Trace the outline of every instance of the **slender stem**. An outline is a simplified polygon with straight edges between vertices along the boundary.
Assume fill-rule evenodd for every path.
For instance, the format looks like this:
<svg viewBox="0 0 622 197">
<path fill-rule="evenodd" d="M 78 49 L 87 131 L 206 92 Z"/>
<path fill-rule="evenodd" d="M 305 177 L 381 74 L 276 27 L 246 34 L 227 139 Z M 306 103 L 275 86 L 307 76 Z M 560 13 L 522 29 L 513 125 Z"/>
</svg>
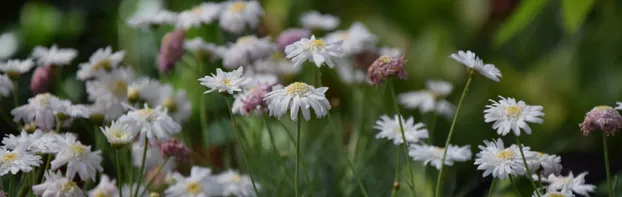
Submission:
<svg viewBox="0 0 622 197">
<path fill-rule="evenodd" d="M 316 69 L 316 83 L 317 87 L 321 87 L 322 85 L 322 78 L 321 67 L 320 67 Z"/>
<path fill-rule="evenodd" d="M 139 186 L 141 183 L 142 179 L 144 175 L 144 171 L 146 156 L 147 151 L 148 147 L 148 140 L 147 136 L 145 136 L 144 141 L 144 146 L 143 151 L 141 164 L 138 176 L 138 179 L 136 188 L 134 192 L 134 197 L 137 197 L 139 188 L 140 188 Z"/>
<path fill-rule="evenodd" d="M 400 161 L 401 152 L 401 148 L 397 147 L 396 154 L 396 162 L 395 169 L 394 184 L 392 188 L 392 192 L 391 196 L 394 197 L 395 197 L 396 194 L 398 189 L 395 185 L 397 182 L 399 185 L 399 179 L 398 181 L 399 175 L 399 168 L 401 160 Z"/>
<path fill-rule="evenodd" d="M 14 107 L 18 107 L 19 105 L 19 86 L 17 78 L 16 80 L 13 80 L 13 97 Z"/>
<path fill-rule="evenodd" d="M 17 197 L 21 197 L 27 194 L 28 184 L 19 184 L 19 189 L 17 194 L 18 194 Z M 26 183 L 28 182 L 30 178 L 26 173 L 22 173 L 19 180 L 20 183 Z"/>
<path fill-rule="evenodd" d="M 346 151 L 346 155 L 344 155 L 345 158 L 349 166 L 353 173 L 361 191 L 362 192 L 364 197 L 368 197 L 368 195 L 367 193 L 364 185 L 360 179 L 357 175 L 357 174 L 354 167 L 348 157 Z"/>
<path fill-rule="evenodd" d="M 122 197 L 122 183 L 121 168 L 120 161 L 119 148 L 115 149 L 116 153 L 116 157 L 117 179 L 117 183 L 118 187 L 119 197 Z"/>
<path fill-rule="evenodd" d="M 57 123 L 55 131 L 56 133 L 60 133 L 60 131 L 64 121 L 58 118 L 58 115 L 57 118 Z"/>
<path fill-rule="evenodd" d="M 8 197 L 9 195 L 10 197 L 14 195 L 12 195 L 13 189 L 13 181 L 14 183 L 13 177 L 15 176 L 9 173 L 8 176 L 9 176 L 8 180 L 9 182 Z"/>
<path fill-rule="evenodd" d="M 509 177 L 510 181 L 513 186 L 515 190 L 515 191 L 519 197 L 522 197 L 520 191 L 513 180 L 512 175 L 509 175 Z M 537 192 L 535 193 L 539 196 L 540 195 L 539 192 Z"/>
<path fill-rule="evenodd" d="M 605 166 L 607 182 L 607 186 L 609 197 L 613 197 L 613 192 L 611 183 L 610 172 L 609 159 L 608 154 L 608 150 L 607 137 L 605 133 L 604 132 L 602 133 L 603 149 L 605 164 Z"/>
<path fill-rule="evenodd" d="M 245 165 L 252 183 L 253 188 L 256 194 L 256 196 L 260 196 L 257 188 L 249 165 L 246 157 L 246 153 L 245 149 L 243 145 L 243 141 L 239 132 L 236 125 L 235 120 L 230 103 L 228 98 L 226 96 L 225 99 L 231 119 L 232 126 L 233 128 L 241 148 L 242 152 L 243 159 L 245 163 Z"/>
<path fill-rule="evenodd" d="M 45 173 L 46 173 L 50 166 L 50 163 L 52 159 L 52 154 L 48 154 L 47 157 L 45 167 L 44 166 L 43 170 L 40 183 L 42 183 L 43 182 L 45 177 Z"/>
<path fill-rule="evenodd" d="M 524 165 L 526 169 L 526 175 L 532 185 L 532 186 L 536 191 L 538 188 L 535 183 L 532 177 L 532 174 L 529 168 L 529 166 L 524 155 L 523 146 L 520 140 L 520 136 L 517 136 L 516 139 L 516 143 L 519 147 L 519 149 Z M 536 194 L 539 197 L 541 196 L 537 191 Z"/>
<path fill-rule="evenodd" d="M 299 112 L 297 115 L 297 127 L 296 146 L 296 156 L 295 175 L 295 197 L 300 197 L 299 192 L 299 175 L 300 155 L 300 148 L 301 128 L 301 120 L 302 118 Z"/>
<path fill-rule="evenodd" d="M 539 186 L 539 190 L 541 188 L 545 188 L 543 186 L 541 173 L 537 173 Z"/>
<path fill-rule="evenodd" d="M 429 120 L 428 119 L 427 129 L 428 127 L 428 132 L 429 136 L 427 141 L 428 141 L 429 144 L 434 144 L 435 125 L 436 125 L 438 114 L 435 112 L 434 111 Z"/>
<path fill-rule="evenodd" d="M 280 156 L 279 152 L 275 143 L 274 135 L 273 134 L 271 128 L 268 124 L 268 120 L 267 115 L 264 115 L 263 118 L 264 124 L 266 128 L 268 131 L 269 136 L 272 148 L 274 154 L 276 159 L 278 160 L 282 167 L 287 173 L 288 171 L 288 169 L 281 159 Z M 289 174 L 288 172 L 287 174 Z"/>
<path fill-rule="evenodd" d="M 149 189 L 152 183 L 155 181 L 156 177 L 160 172 L 163 167 L 167 164 L 170 159 L 170 157 L 168 157 L 163 161 L 162 161 L 156 170 L 153 177 L 149 180 L 145 188 L 138 196 L 141 197 L 145 195 L 145 194 Z"/>
<path fill-rule="evenodd" d="M 406 139 L 403 126 L 402 120 L 403 118 L 400 112 L 398 104 L 396 98 L 395 87 L 394 89 L 395 84 L 393 83 L 392 83 L 388 85 L 390 85 L 390 89 L 394 107 L 397 115 L 398 117 L 398 121 L 400 128 L 401 136 L 403 141 L 402 146 L 404 150 L 405 160 L 406 160 L 410 175 L 410 179 L 412 182 L 412 190 L 414 195 L 416 196 L 415 183 L 413 171 L 410 161 L 410 159 L 408 159 L 408 142 Z M 393 80 L 390 81 L 393 82 Z"/>
<path fill-rule="evenodd" d="M 204 133 L 202 134 L 207 135 L 207 133 L 205 132 L 208 126 L 206 115 L 207 111 L 207 109 L 205 105 L 205 97 L 203 97 L 203 94 L 200 94 L 199 103 L 200 101 L 200 111 L 199 109 L 200 117 L 200 121 L 201 133 Z M 199 73 L 198 71 L 199 77 L 198 75 L 199 78 L 206 74 L 204 74 L 204 67 L 201 60 L 199 59 L 198 55 L 194 55 L 195 59 L 197 63 L 197 67 L 199 67 Z"/>
<path fill-rule="evenodd" d="M 31 186 L 30 188 L 36 184 L 36 178 L 37 180 L 36 175 L 38 174 L 34 169 L 31 173 Z M 31 196 L 34 197 L 34 191 L 31 191 Z M 32 190 L 31 188 L 30 190 Z"/>
<path fill-rule="evenodd" d="M 134 175 L 135 171 L 134 166 L 132 162 L 130 162 L 129 169 L 129 189 L 130 195 L 128 196 L 132 197 L 134 193 L 133 191 L 134 181 Z M 128 147 L 128 151 L 127 151 L 130 158 L 127 160 L 131 160 L 132 151 L 131 147 Z"/>
<path fill-rule="evenodd" d="M 488 197 L 491 197 L 493 192 L 494 192 L 495 182 L 496 184 L 496 180 L 493 176 L 493 179 L 490 186 L 488 193 Z"/>
<path fill-rule="evenodd" d="M 448 134 L 444 148 L 443 155 L 441 162 L 441 166 L 437 179 L 435 192 L 435 196 L 438 197 L 440 196 L 440 189 L 441 183 L 443 179 L 443 174 L 445 165 L 444 164 L 446 159 L 447 151 L 449 149 L 445 148 L 448 147 L 451 141 L 452 136 L 454 131 L 456 122 L 461 108 L 462 103 L 468 91 L 468 88 L 472 80 L 472 77 L 473 71 L 470 71 L 469 74 L 467 82 L 464 88 L 453 118 L 452 125 L 451 123 L 449 134 Z"/>
<path fill-rule="evenodd" d="M 285 131 L 285 132 L 290 140 L 295 146 L 296 142 L 293 136 L 290 131 L 281 121 L 277 121 Z M 305 179 L 307 183 L 312 183 L 310 179 L 309 174 L 305 165 L 304 162 L 300 162 L 302 170 L 305 175 Z M 314 185 L 312 184 L 311 185 L 313 190 Z"/>
</svg>

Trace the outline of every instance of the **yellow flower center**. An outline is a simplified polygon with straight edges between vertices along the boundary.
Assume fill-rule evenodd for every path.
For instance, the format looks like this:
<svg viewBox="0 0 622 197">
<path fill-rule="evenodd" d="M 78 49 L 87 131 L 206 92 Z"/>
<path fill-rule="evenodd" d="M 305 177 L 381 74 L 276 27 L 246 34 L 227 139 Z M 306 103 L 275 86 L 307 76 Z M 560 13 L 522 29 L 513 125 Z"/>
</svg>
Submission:
<svg viewBox="0 0 622 197">
<path fill-rule="evenodd" d="M 153 109 L 149 108 L 144 108 L 146 109 L 141 109 L 136 112 L 137 115 L 141 118 L 145 120 L 151 120 L 151 117 L 153 113 Z"/>
<path fill-rule="evenodd" d="M 93 66 L 93 70 L 98 71 L 98 70 L 103 69 L 107 71 L 109 71 L 113 68 L 111 68 L 111 63 L 109 59 L 103 59 Z"/>
<path fill-rule="evenodd" d="M 106 197 L 108 196 L 104 193 L 106 192 L 96 191 L 94 195 L 94 197 Z"/>
<path fill-rule="evenodd" d="M 241 177 L 237 175 L 235 175 L 232 177 L 232 181 L 235 183 L 239 183 L 241 181 Z"/>
<path fill-rule="evenodd" d="M 196 182 L 193 182 L 189 183 L 186 187 L 186 191 L 189 193 L 193 194 L 197 194 L 202 191 L 201 190 L 201 189 L 198 183 Z"/>
<path fill-rule="evenodd" d="M 114 130 L 113 130 L 110 132 L 113 137 L 117 139 L 122 139 L 123 137 L 124 132 L 123 131 L 123 130 L 119 128 Z"/>
<path fill-rule="evenodd" d="M 125 81 L 121 80 L 117 80 L 113 82 L 110 85 L 111 92 L 117 97 L 125 97 L 127 93 L 127 84 Z"/>
<path fill-rule="evenodd" d="M 225 79 L 221 80 L 221 83 L 226 86 L 228 87 L 232 85 L 232 83 L 231 79 Z"/>
<path fill-rule="evenodd" d="M 238 38 L 236 42 L 238 44 L 245 44 L 249 43 L 255 39 L 255 37 L 253 36 L 244 36 L 239 38 Z"/>
<path fill-rule="evenodd" d="M 561 194 L 553 193 L 554 194 L 550 194 L 549 197 L 563 197 L 565 196 Z"/>
<path fill-rule="evenodd" d="M 43 93 L 45 94 L 41 94 L 37 96 L 39 103 L 43 105 L 49 105 L 50 101 L 51 97 L 52 98 L 51 94 L 47 93 Z"/>
<path fill-rule="evenodd" d="M 310 51 L 316 51 L 320 50 L 325 47 L 326 44 L 325 43 L 322 39 L 317 39 L 309 42 L 308 47 Z"/>
<path fill-rule="evenodd" d="M 380 62 L 384 64 L 390 63 L 391 61 L 390 57 L 385 55 L 386 56 L 381 56 L 379 59 Z"/>
<path fill-rule="evenodd" d="M 593 109 L 600 111 L 605 111 L 610 109 L 611 108 L 610 106 L 602 105 L 600 106 L 598 106 Z"/>
<path fill-rule="evenodd" d="M 171 113 L 176 111 L 177 110 L 177 106 L 174 100 L 172 100 L 174 99 L 170 97 L 165 99 L 164 99 L 161 104 L 163 106 L 167 108 L 169 113 L 170 111 Z"/>
<path fill-rule="evenodd" d="M 71 152 L 76 156 L 78 157 L 82 157 L 86 156 L 87 151 L 85 146 L 84 145 L 76 144 L 71 144 L 69 147 Z"/>
<path fill-rule="evenodd" d="M 4 154 L 2 158 L 0 160 L 1 162 L 6 163 L 12 162 L 16 160 L 17 158 L 17 154 L 9 152 L 9 153 Z"/>
<path fill-rule="evenodd" d="M 504 111 L 505 115 L 506 115 L 512 118 L 516 118 L 521 114 L 523 109 L 516 105 L 510 105 L 512 106 L 505 107 Z"/>
<path fill-rule="evenodd" d="M 544 156 L 544 153 L 540 152 L 536 152 L 538 158 L 539 157 L 540 158 Z"/>
<path fill-rule="evenodd" d="M 286 87 L 285 89 L 290 96 L 302 96 L 308 93 L 311 89 L 304 83 L 298 82 L 296 82 Z"/>
<path fill-rule="evenodd" d="M 240 1 L 233 3 L 229 9 L 229 11 L 237 13 L 240 13 L 244 11 L 246 7 L 246 4 L 244 2 Z"/>
<path fill-rule="evenodd" d="M 203 7 L 201 6 L 196 6 L 191 9 L 191 13 L 194 15 L 198 15 L 201 14 L 202 10 L 203 12 Z"/>
<path fill-rule="evenodd" d="M 514 153 L 512 151 L 508 150 L 503 150 L 498 153 L 497 153 L 496 157 L 499 159 L 504 160 L 508 160 L 513 159 L 514 155 Z"/>
<path fill-rule="evenodd" d="M 73 190 L 77 187 L 75 183 L 72 181 L 69 181 L 65 182 L 62 186 L 61 190 L 64 192 L 69 192 Z"/>
<path fill-rule="evenodd" d="M 138 88 L 133 87 L 129 87 L 127 90 L 127 96 L 129 101 L 132 102 L 136 102 L 140 97 L 140 89 Z"/>
</svg>

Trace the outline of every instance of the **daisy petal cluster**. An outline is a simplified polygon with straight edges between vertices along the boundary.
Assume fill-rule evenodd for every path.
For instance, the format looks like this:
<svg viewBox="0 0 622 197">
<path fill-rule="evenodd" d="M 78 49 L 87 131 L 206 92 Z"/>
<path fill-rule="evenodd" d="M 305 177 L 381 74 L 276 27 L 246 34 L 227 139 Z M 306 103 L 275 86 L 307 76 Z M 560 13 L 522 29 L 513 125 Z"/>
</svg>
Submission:
<svg viewBox="0 0 622 197">
<path fill-rule="evenodd" d="M 178 14 L 177 19 L 176 27 L 183 29 L 188 29 L 192 27 L 198 27 L 202 24 L 209 24 L 213 22 L 217 18 L 220 13 L 221 5 L 217 3 L 205 2 L 207 3 L 202 3 L 194 7 L 190 10 L 183 11 Z"/>
<path fill-rule="evenodd" d="M 13 80 L 17 79 L 21 75 L 29 71 L 34 65 L 34 63 L 32 59 L 27 59 L 23 60 L 13 59 L 14 60 L 9 60 L 0 64 L 0 71 L 5 73 L 7 75 Z"/>
<path fill-rule="evenodd" d="M 295 67 L 299 66 L 308 60 L 314 63 L 318 67 L 323 66 L 321 65 L 326 64 L 331 68 L 335 67 L 336 63 L 340 63 L 339 62 L 344 55 L 340 47 L 341 42 L 337 42 L 333 43 L 327 42 L 321 39 L 316 39 L 313 34 L 310 39 L 304 38 L 285 47 L 285 53 L 287 59 L 291 59 Z"/>
<path fill-rule="evenodd" d="M 422 145 L 416 144 L 410 146 L 408 153 L 413 160 L 418 161 L 422 161 L 425 166 L 429 164 L 440 170 L 442 164 L 441 164 L 444 152 L 444 149 L 439 147 L 429 145 L 421 144 Z M 451 166 L 456 162 L 460 162 L 470 160 L 472 156 L 471 150 L 469 145 L 462 146 L 450 145 L 447 150 L 447 154 L 445 160 L 444 165 Z"/>
<path fill-rule="evenodd" d="M 336 31 L 327 35 L 325 38 L 326 41 L 330 43 L 335 43 L 341 41 L 341 47 L 343 51 L 346 55 L 350 55 L 357 54 L 369 49 L 373 49 L 378 41 L 378 37 L 371 33 L 362 23 L 358 22 L 354 22 L 350 27 L 350 28 L 344 31 Z"/>
<path fill-rule="evenodd" d="M 425 113 L 432 112 L 445 116 L 447 118 L 451 118 L 455 110 L 455 106 L 445 99 L 453 90 L 453 86 L 450 82 L 437 80 L 428 80 L 426 83 L 426 89 L 412 92 L 403 93 L 398 96 L 398 99 L 401 104 L 407 108 L 412 109 L 418 109 L 421 113 Z"/>
<path fill-rule="evenodd" d="M 321 118 L 327 115 L 331 108 L 330 104 L 324 95 L 328 89 L 327 87 L 316 88 L 310 85 L 300 82 L 295 82 L 281 89 L 277 89 L 265 94 L 264 101 L 267 103 L 270 116 L 279 117 L 286 113 L 290 109 L 290 118 L 293 120 L 297 120 L 299 111 L 307 122 L 310 118 L 310 108 L 312 108 L 317 118 Z"/>
<path fill-rule="evenodd" d="M 119 189 L 116 185 L 116 181 L 113 179 L 111 180 L 106 174 L 102 175 L 99 182 L 96 187 L 91 190 L 87 193 L 89 197 L 119 197 Z"/>
<path fill-rule="evenodd" d="M 190 176 L 186 177 L 177 172 L 173 173 L 172 177 L 175 181 L 175 183 L 165 190 L 166 196 L 177 197 L 199 197 L 218 196 L 222 193 L 216 182 L 216 177 L 213 176 L 210 169 L 194 166 L 191 169 Z"/>
<path fill-rule="evenodd" d="M 520 136 L 521 130 L 530 135 L 532 131 L 527 123 L 536 123 L 540 124 L 544 122 L 541 117 L 545 114 L 542 112 L 543 106 L 536 106 L 528 105 L 523 101 L 517 101 L 513 98 L 506 98 L 499 96 L 500 100 L 499 101 L 489 100 L 493 103 L 485 107 L 484 114 L 485 122 L 494 122 L 493 129 L 497 130 L 497 133 L 504 136 L 510 132 L 511 129 L 516 136 Z"/>
<path fill-rule="evenodd" d="M 135 79 L 134 70 L 127 68 L 113 69 L 109 74 L 101 75 L 98 79 L 92 80 L 86 82 L 86 90 L 88 94 L 88 98 L 90 101 L 94 101 L 95 105 L 100 105 L 105 111 L 104 115 L 106 120 L 115 120 L 123 114 L 125 113 L 125 108 L 121 105 L 128 102 L 127 93 L 128 89 L 128 85 L 132 83 Z"/>
<path fill-rule="evenodd" d="M 156 140 L 165 140 L 170 138 L 181 131 L 181 126 L 170 117 L 167 112 L 165 108 L 161 106 L 154 108 L 150 108 L 146 105 L 141 109 L 134 109 L 123 115 L 117 120 L 121 124 L 129 125 L 130 128 L 138 131 L 140 135 L 139 140 L 143 140 L 146 138 L 153 142 L 156 142 Z"/>
<path fill-rule="evenodd" d="M 303 13 L 300 18 L 300 22 L 301 24 L 304 28 L 313 30 L 314 29 L 325 30 L 325 31 L 334 29 L 338 26 L 340 22 L 339 18 L 328 14 L 324 15 L 316 11 L 309 11 L 304 13 Z"/>
<path fill-rule="evenodd" d="M 167 10 L 160 10 L 155 12 L 147 14 L 138 14 L 131 17 L 127 20 L 127 24 L 131 27 L 138 28 L 147 28 L 152 26 L 168 24 L 175 24 L 178 19 L 178 14 Z"/>
<path fill-rule="evenodd" d="M 382 115 L 380 119 L 376 121 L 375 129 L 379 131 L 379 132 L 376 136 L 377 139 L 384 138 L 392 140 L 395 145 L 404 143 L 403 140 L 401 130 L 399 123 L 398 115 L 396 115 L 392 118 L 387 115 Z M 401 120 L 405 138 L 408 143 L 417 143 L 424 139 L 429 138 L 428 131 L 423 123 L 415 123 L 413 117 L 409 117 L 408 119 L 404 119 L 404 117 L 401 117 Z"/>
<path fill-rule="evenodd" d="M 73 105 L 70 101 L 62 99 L 48 93 L 42 93 L 44 94 L 39 94 L 32 98 L 28 99 L 28 104 L 27 104 L 14 108 L 11 112 L 16 122 L 22 121 L 26 123 L 34 122 L 40 129 L 47 130 L 52 130 L 57 122 L 62 121 L 67 118 L 72 117 L 79 117 L 83 118 L 88 117 L 86 110 L 87 109 L 80 105 Z"/>
<path fill-rule="evenodd" d="M 275 51 L 276 47 L 270 40 L 268 37 L 258 38 L 253 35 L 248 35 L 239 38 L 234 44 L 232 44 L 224 54 L 223 59 L 223 66 L 226 68 L 236 68 L 238 67 L 252 64 L 254 61 L 268 58 Z"/>
<path fill-rule="evenodd" d="M 532 172 L 541 172 L 541 174 L 545 176 L 545 177 L 551 174 L 559 174 L 563 168 L 561 164 L 561 157 L 556 155 L 543 153 L 541 152 L 534 152 L 536 156 L 533 160 L 528 160 L 529 167 Z"/>
<path fill-rule="evenodd" d="M 484 62 L 471 51 L 458 51 L 458 52 L 450 55 L 451 58 L 463 64 L 468 68 L 476 71 L 482 75 L 494 81 L 499 82 L 502 75 L 499 69 L 498 69 L 492 64 L 484 64 Z"/>
<path fill-rule="evenodd" d="M 589 193 L 594 192 L 596 188 L 596 186 L 589 184 L 585 184 L 585 176 L 589 173 L 584 172 L 575 177 L 571 171 L 567 176 L 563 176 L 559 175 L 559 176 L 552 174 L 541 181 L 549 185 L 546 185 L 547 191 L 560 191 L 565 190 L 584 196 L 589 196 L 588 192 Z"/>
<path fill-rule="evenodd" d="M 102 127 L 100 128 L 106 138 L 110 144 L 114 147 L 121 147 L 128 144 L 132 143 L 137 134 L 137 130 L 135 129 L 130 128 L 130 126 L 126 124 L 122 124 L 118 122 L 113 121 L 110 126 Z"/>
<path fill-rule="evenodd" d="M 508 178 L 509 176 L 524 175 L 526 171 L 518 145 L 512 145 L 506 148 L 502 140 L 500 138 L 495 141 L 484 141 L 484 146 L 480 145 L 479 147 L 481 151 L 476 155 L 475 165 L 477 165 L 479 170 L 483 170 L 483 177 L 491 175 L 495 178 L 502 179 L 502 180 Z M 532 160 L 536 157 L 535 153 L 529 151 L 529 147 L 523 147 L 524 153 L 526 160 Z"/>
<path fill-rule="evenodd" d="M 216 181 L 221 185 L 222 189 L 222 196 L 242 196 L 255 197 L 256 195 L 253 190 L 252 182 L 249 176 L 239 174 L 236 170 L 228 170 L 216 176 Z M 262 188 L 260 185 L 256 184 L 258 190 Z"/>
<path fill-rule="evenodd" d="M 229 94 L 233 94 L 234 92 L 238 92 L 242 91 L 241 86 L 249 82 L 252 80 L 243 76 L 243 72 L 244 68 L 240 67 L 232 72 L 225 72 L 220 69 L 221 68 L 217 69 L 217 73 L 210 76 L 206 76 L 199 79 L 202 85 L 211 89 L 207 91 L 206 90 L 205 94 L 210 93 L 214 91 L 222 92 L 226 92 Z"/>
<path fill-rule="evenodd" d="M 72 179 L 62 175 L 62 173 L 58 171 L 56 172 L 51 171 L 47 171 L 44 176 L 46 181 L 37 185 L 32 186 L 32 190 L 37 196 L 48 197 L 84 197 L 85 195 L 81 188 Z"/>
<path fill-rule="evenodd" d="M 189 39 L 185 39 L 184 46 L 185 49 L 199 54 L 205 54 L 209 56 L 212 60 L 214 60 L 222 58 L 227 51 L 227 47 L 223 46 L 218 46 L 212 43 L 207 43 L 200 37 L 194 37 L 196 38 Z"/>
<path fill-rule="evenodd" d="M 562 189 L 561 191 L 547 191 L 544 193 L 541 192 L 536 190 L 532 196 L 533 197 L 539 197 L 537 196 L 546 197 L 575 197 L 575 195 L 570 191 L 566 189 Z"/>
<path fill-rule="evenodd" d="M 77 173 L 81 179 L 84 180 L 90 179 L 95 181 L 97 171 L 101 172 L 103 169 L 101 165 L 102 158 L 100 150 L 93 152 L 91 150 L 91 146 L 87 146 L 78 141 L 76 136 L 70 133 L 65 133 L 60 143 L 60 147 L 59 151 L 51 162 L 51 170 L 55 170 L 66 165 L 67 168 L 66 175 L 71 180 Z"/>
<path fill-rule="evenodd" d="M 77 50 L 68 48 L 59 48 L 55 45 L 53 45 L 49 48 L 40 46 L 35 47 L 33 51 L 31 56 L 36 59 L 39 66 L 61 66 L 68 65 L 77 55 Z"/>
<path fill-rule="evenodd" d="M 13 83 L 8 75 L 2 74 L 0 74 L 0 96 L 7 97 L 10 95 L 14 87 L 13 88 Z"/>
<path fill-rule="evenodd" d="M 12 150 L 8 150 L 4 148 L 0 148 L 0 177 L 10 173 L 14 175 L 18 173 L 18 172 L 22 172 L 26 173 L 32 171 L 34 167 L 39 167 L 42 162 L 41 157 L 37 155 L 33 155 L 33 154 L 27 151 L 28 144 L 23 144 L 18 146 Z"/>
<path fill-rule="evenodd" d="M 109 45 L 108 47 L 99 49 L 94 53 L 90 57 L 88 62 L 80 64 L 80 68 L 77 72 L 77 78 L 84 81 L 85 80 L 99 76 L 114 69 L 118 67 L 123 60 L 125 56 L 125 51 L 121 50 L 122 51 L 113 52 L 111 47 Z"/>
<path fill-rule="evenodd" d="M 9 149 L 15 149 L 20 146 L 26 146 L 26 151 L 38 154 L 56 153 L 60 148 L 60 141 L 61 137 L 56 133 L 48 132 L 45 133 L 38 129 L 30 134 L 23 130 L 21 132 L 18 136 L 11 134 L 8 135 L 2 139 L 2 148 Z"/>
<path fill-rule="evenodd" d="M 220 20 L 219 24 L 222 29 L 228 32 L 235 33 L 242 33 L 245 29 L 246 26 L 252 28 L 256 27 L 259 22 L 259 18 L 263 15 L 263 10 L 257 1 L 243 1 L 231 1 L 224 3 L 222 12 L 220 15 L 219 20 Z"/>
</svg>

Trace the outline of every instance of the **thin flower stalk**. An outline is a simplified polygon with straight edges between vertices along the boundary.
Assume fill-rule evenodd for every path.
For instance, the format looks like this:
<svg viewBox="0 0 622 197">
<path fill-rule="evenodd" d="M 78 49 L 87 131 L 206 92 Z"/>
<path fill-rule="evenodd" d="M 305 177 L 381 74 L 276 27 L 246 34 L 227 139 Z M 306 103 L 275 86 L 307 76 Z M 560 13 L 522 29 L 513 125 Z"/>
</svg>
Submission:
<svg viewBox="0 0 622 197">
<path fill-rule="evenodd" d="M 147 136 L 145 135 L 143 151 L 142 156 L 142 160 L 138 176 L 138 181 L 136 182 L 140 184 L 142 182 L 142 178 L 144 175 L 145 160 L 146 160 L 147 149 L 149 145 Z M 134 191 L 134 197 L 137 197 L 138 193 L 138 191 L 140 187 L 137 185 L 136 189 Z"/>
<path fill-rule="evenodd" d="M 256 196 L 260 196 L 256 185 L 246 157 L 246 151 L 243 144 L 243 141 L 237 127 L 229 99 L 225 97 L 225 99 L 231 118 L 231 123 L 239 143 L 242 151 L 242 155 L 245 163 L 246 168 L 249 174 L 253 188 L 255 192 Z"/>
<path fill-rule="evenodd" d="M 299 192 L 299 175 L 300 155 L 300 148 L 301 128 L 301 120 L 302 118 L 299 112 L 297 115 L 297 121 L 296 144 L 296 156 L 295 175 L 295 197 L 300 197 Z"/>
<path fill-rule="evenodd" d="M 117 184 L 119 195 L 119 197 L 123 196 L 122 195 L 122 181 L 121 170 L 120 159 L 119 148 L 115 149 L 116 153 L 116 157 L 117 179 Z"/>
<path fill-rule="evenodd" d="M 393 80 L 390 81 L 394 83 L 389 83 L 392 98 L 394 107 L 398 118 L 397 118 L 399 123 L 401 135 L 403 141 L 402 146 L 404 150 L 405 158 L 408 158 L 408 141 L 407 141 L 405 136 L 404 131 L 402 120 L 402 115 L 401 115 L 396 97 L 395 88 L 394 89 L 395 84 Z M 409 169 L 410 179 L 412 183 L 411 187 L 412 191 L 415 191 L 415 187 L 414 183 L 415 183 L 413 171 L 410 161 L 410 159 L 406 159 L 408 168 Z M 448 149 L 445 149 L 445 153 L 446 151 Z"/>
<path fill-rule="evenodd" d="M 603 132 L 602 134 L 603 146 L 603 154 L 605 162 L 605 166 L 607 182 L 607 188 L 609 197 L 613 197 L 613 191 L 611 182 L 610 171 L 609 161 L 608 150 L 607 137 L 606 133 Z"/>
<path fill-rule="evenodd" d="M 516 136 L 516 142 L 520 152 L 526 171 L 526 175 L 532 185 L 532 188 L 533 186 L 534 190 L 537 190 L 538 188 L 535 183 L 531 175 L 533 175 L 532 174 L 529 168 L 529 164 L 528 164 L 526 159 L 524 155 L 523 146 L 520 140 L 520 136 Z M 539 197 L 540 197 L 540 195 L 537 191 L 536 194 Z"/>
<path fill-rule="evenodd" d="M 519 189 L 518 188 L 515 183 L 513 179 L 512 175 L 509 175 L 509 179 L 511 183 L 512 184 L 514 189 L 515 189 L 516 194 L 520 197 L 522 197 L 522 196 Z M 536 193 L 538 193 L 537 191 Z"/>
<path fill-rule="evenodd" d="M 494 177 L 493 179 L 490 186 L 488 193 L 488 197 L 492 197 L 492 193 L 494 192 L 495 182 L 496 184 L 496 180 Z"/>
</svg>

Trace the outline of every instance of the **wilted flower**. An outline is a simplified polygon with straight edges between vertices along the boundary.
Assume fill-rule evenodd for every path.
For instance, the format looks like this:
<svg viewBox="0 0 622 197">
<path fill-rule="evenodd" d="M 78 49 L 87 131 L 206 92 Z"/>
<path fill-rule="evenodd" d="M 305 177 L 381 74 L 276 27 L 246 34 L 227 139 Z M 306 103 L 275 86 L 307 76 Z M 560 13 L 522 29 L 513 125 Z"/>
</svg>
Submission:
<svg viewBox="0 0 622 197">
<path fill-rule="evenodd" d="M 583 134 L 587 136 L 590 132 L 598 130 L 603 131 L 607 135 L 613 135 L 618 129 L 622 128 L 622 116 L 616 110 L 609 106 L 598 106 L 587 112 L 584 121 L 580 125 Z"/>
<path fill-rule="evenodd" d="M 455 60 L 463 64 L 470 69 L 476 70 L 477 71 L 484 76 L 495 81 L 499 82 L 502 75 L 500 71 L 492 64 L 484 64 L 484 62 L 471 51 L 463 52 L 465 51 L 458 51 L 458 53 L 451 54 L 450 57 Z"/>
<path fill-rule="evenodd" d="M 255 87 L 248 91 L 246 95 L 242 100 L 243 105 L 242 107 L 244 111 L 248 114 L 249 114 L 255 110 L 259 110 L 266 109 L 267 107 L 265 102 L 264 99 L 267 93 L 271 92 L 276 84 L 262 84 Z"/>
<path fill-rule="evenodd" d="M 161 153 L 165 158 L 170 157 L 174 157 L 182 161 L 187 162 L 190 160 L 190 151 L 187 146 L 180 141 L 176 139 L 169 139 L 167 140 L 159 140 L 155 143 L 159 148 Z"/>
<path fill-rule="evenodd" d="M 34 72 L 31 79 L 30 88 L 32 93 L 36 94 L 48 92 L 49 88 L 51 84 L 53 72 L 53 67 L 41 66 L 43 67 L 37 67 Z"/>
<path fill-rule="evenodd" d="M 396 76 L 401 79 L 407 79 L 408 76 L 405 70 L 405 66 L 406 60 L 404 60 L 404 57 L 397 57 L 381 56 L 369 67 L 368 72 L 368 77 L 374 85 L 378 85 L 388 78 L 392 76 Z"/>
<path fill-rule="evenodd" d="M 280 34 L 276 41 L 279 51 L 284 52 L 285 48 L 289 45 L 303 38 L 307 38 L 307 37 L 311 36 L 311 32 L 308 30 L 304 29 L 290 28 L 280 33 Z"/>
<path fill-rule="evenodd" d="M 328 87 L 324 87 L 316 88 L 310 85 L 300 82 L 295 82 L 282 89 L 274 90 L 266 94 L 264 100 L 268 105 L 270 116 L 279 117 L 286 113 L 289 108 L 290 112 L 290 118 L 297 121 L 297 117 L 300 110 L 305 120 L 310 120 L 310 112 L 309 108 L 313 108 L 314 111 L 317 118 L 320 118 L 326 116 L 331 108 L 330 104 L 326 98 L 325 93 L 328 89 Z"/>
<path fill-rule="evenodd" d="M 316 11 L 310 11 L 303 13 L 300 18 L 300 22 L 303 27 L 307 29 L 331 30 L 337 27 L 338 26 L 340 21 L 339 18 L 328 14 L 324 15 Z"/>
<path fill-rule="evenodd" d="M 159 71 L 164 73 L 169 71 L 173 69 L 175 65 L 182 57 L 184 53 L 184 48 L 185 30 L 181 29 L 177 29 L 177 30 L 167 33 L 162 39 L 160 51 L 158 57 Z"/>
</svg>

